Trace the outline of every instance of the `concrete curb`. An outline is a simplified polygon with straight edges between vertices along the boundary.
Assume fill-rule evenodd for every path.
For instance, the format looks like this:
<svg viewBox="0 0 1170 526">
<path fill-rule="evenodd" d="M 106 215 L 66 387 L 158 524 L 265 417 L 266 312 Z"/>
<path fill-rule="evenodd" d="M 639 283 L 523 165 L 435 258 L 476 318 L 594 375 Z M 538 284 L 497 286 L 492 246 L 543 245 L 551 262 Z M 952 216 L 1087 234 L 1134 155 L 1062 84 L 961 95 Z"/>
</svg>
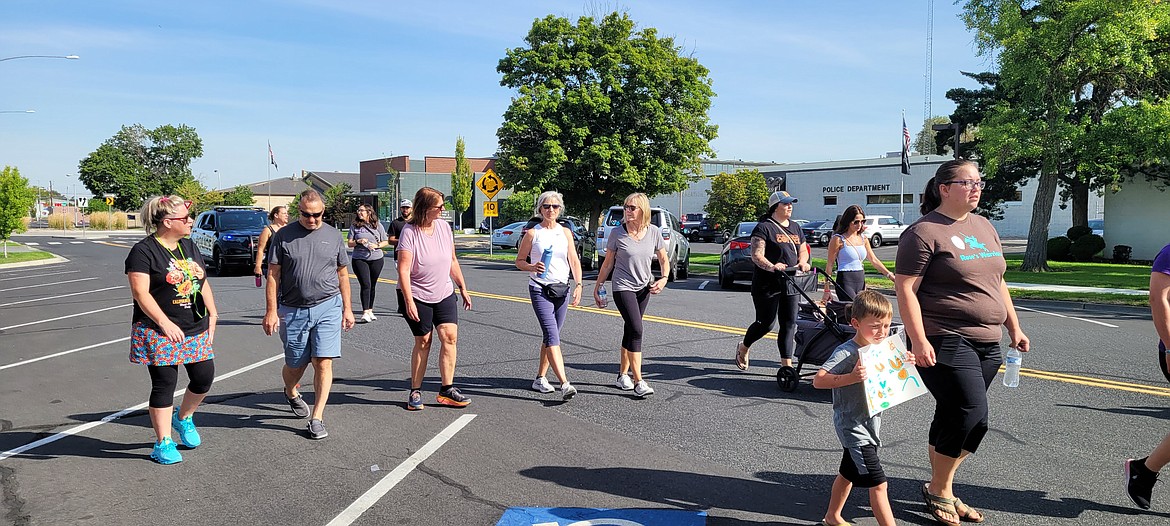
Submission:
<svg viewBox="0 0 1170 526">
<path fill-rule="evenodd" d="M 8 264 L 0 263 L 0 270 L 4 270 L 18 268 L 31 267 L 68 262 L 71 260 L 58 255 L 53 254 L 52 258 Z"/>
</svg>

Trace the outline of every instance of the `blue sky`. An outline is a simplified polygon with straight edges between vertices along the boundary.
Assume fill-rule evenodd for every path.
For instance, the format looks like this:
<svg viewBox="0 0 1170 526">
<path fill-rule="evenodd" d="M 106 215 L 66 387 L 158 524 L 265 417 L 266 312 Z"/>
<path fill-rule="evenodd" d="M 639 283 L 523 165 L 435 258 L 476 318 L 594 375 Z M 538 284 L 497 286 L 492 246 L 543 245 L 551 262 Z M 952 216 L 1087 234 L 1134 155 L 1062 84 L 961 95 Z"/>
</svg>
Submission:
<svg viewBox="0 0 1170 526">
<path fill-rule="evenodd" d="M 36 110 L 33 114 L 0 114 L 0 164 L 17 166 L 31 181 L 82 194 L 76 175 L 78 162 L 124 125 L 186 124 L 195 128 L 204 141 L 204 155 L 192 169 L 210 188 L 263 180 L 269 176 L 266 144 L 271 141 L 282 177 L 308 170 L 357 172 L 359 161 L 390 155 L 452 155 L 457 135 L 466 138 L 468 156 L 489 156 L 496 150 L 495 134 L 512 93 L 500 85 L 496 65 L 507 49 L 520 46 L 533 20 L 551 14 L 575 19 L 587 11 L 627 10 L 636 22 L 670 36 L 709 69 L 716 96 L 709 114 L 720 135 L 712 144 L 720 159 L 793 162 L 876 157 L 899 148 L 902 109 L 913 134 L 922 125 L 924 98 L 926 0 L 633 1 L 629 2 L 511 0 L 398 2 L 366 0 L 320 0 L 160 2 L 156 0 L 60 1 L 0 0 L 0 58 L 19 55 L 80 55 L 80 60 L 25 59 L 0 62 L 0 110 Z M 932 114 L 949 114 L 953 106 L 943 95 L 949 87 L 976 87 L 958 72 L 989 70 L 990 60 L 976 55 L 972 37 L 957 16 L 961 7 L 940 0 L 935 3 Z"/>
</svg>

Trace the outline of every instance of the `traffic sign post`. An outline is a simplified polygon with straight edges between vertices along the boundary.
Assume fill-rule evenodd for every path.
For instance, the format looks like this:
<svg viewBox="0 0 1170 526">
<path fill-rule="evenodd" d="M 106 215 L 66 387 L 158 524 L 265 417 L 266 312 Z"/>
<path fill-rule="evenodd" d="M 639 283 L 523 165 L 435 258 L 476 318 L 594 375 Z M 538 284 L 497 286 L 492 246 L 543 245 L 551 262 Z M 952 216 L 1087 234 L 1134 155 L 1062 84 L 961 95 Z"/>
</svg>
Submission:
<svg viewBox="0 0 1170 526">
<path fill-rule="evenodd" d="M 495 197 L 503 187 L 503 181 L 494 171 L 489 168 L 480 178 L 476 185 L 486 197 L 490 200 L 494 199 Z"/>
<path fill-rule="evenodd" d="M 110 196 L 106 196 L 108 197 L 105 197 L 105 204 L 108 206 L 113 206 L 115 198 Z"/>
</svg>

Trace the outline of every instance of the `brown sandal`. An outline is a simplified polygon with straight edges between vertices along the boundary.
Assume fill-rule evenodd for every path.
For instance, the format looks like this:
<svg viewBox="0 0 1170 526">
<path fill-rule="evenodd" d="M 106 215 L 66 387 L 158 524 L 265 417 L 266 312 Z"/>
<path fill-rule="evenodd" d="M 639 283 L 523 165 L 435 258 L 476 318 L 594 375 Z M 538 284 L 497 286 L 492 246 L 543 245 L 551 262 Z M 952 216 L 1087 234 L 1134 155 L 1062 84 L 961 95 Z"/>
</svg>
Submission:
<svg viewBox="0 0 1170 526">
<path fill-rule="evenodd" d="M 746 370 L 749 365 L 749 348 L 745 346 L 741 342 L 737 344 L 736 359 L 735 357 L 736 366 L 741 370 Z"/>
<path fill-rule="evenodd" d="M 954 499 L 954 504 L 957 516 L 964 522 L 976 523 L 980 523 L 984 522 L 985 518 L 984 514 L 978 510 L 965 504 L 956 496 Z"/>
<path fill-rule="evenodd" d="M 922 494 L 924 498 L 927 510 L 936 521 L 942 524 L 953 526 L 961 526 L 959 520 L 952 521 L 945 518 L 948 515 L 961 519 L 962 518 L 957 511 L 956 506 L 957 499 L 951 498 L 947 498 L 931 494 L 928 489 L 928 484 L 922 485 Z"/>
</svg>

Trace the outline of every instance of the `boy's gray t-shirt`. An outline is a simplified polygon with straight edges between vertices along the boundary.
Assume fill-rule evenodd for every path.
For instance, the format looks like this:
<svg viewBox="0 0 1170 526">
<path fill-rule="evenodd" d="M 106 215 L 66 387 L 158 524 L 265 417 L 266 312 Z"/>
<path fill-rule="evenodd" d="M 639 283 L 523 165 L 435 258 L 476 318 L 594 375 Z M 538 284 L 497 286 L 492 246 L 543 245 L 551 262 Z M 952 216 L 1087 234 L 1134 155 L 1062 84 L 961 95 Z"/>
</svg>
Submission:
<svg viewBox="0 0 1170 526">
<path fill-rule="evenodd" d="M 880 428 L 880 413 L 872 417 L 868 416 L 868 408 L 863 383 L 857 383 L 832 389 L 834 413 L 834 426 L 843 447 L 856 447 L 869 444 L 880 446 L 879 432 Z M 821 368 L 831 374 L 842 375 L 852 372 L 859 358 L 859 345 L 851 339 L 836 348 L 830 358 L 824 362 Z"/>
<path fill-rule="evenodd" d="M 638 291 L 648 286 L 653 280 L 651 269 L 657 250 L 665 248 L 665 243 L 657 226 L 650 224 L 647 228 L 644 236 L 638 241 L 630 236 L 624 225 L 612 229 L 606 248 L 607 257 L 614 257 L 614 263 L 612 274 L 613 291 Z"/>
<path fill-rule="evenodd" d="M 315 230 L 309 230 L 298 222 L 290 223 L 276 232 L 270 244 L 268 259 L 272 264 L 280 265 L 280 304 L 292 307 L 305 308 L 317 305 L 339 294 L 338 269 L 349 264 L 342 233 L 326 223 Z"/>
</svg>

